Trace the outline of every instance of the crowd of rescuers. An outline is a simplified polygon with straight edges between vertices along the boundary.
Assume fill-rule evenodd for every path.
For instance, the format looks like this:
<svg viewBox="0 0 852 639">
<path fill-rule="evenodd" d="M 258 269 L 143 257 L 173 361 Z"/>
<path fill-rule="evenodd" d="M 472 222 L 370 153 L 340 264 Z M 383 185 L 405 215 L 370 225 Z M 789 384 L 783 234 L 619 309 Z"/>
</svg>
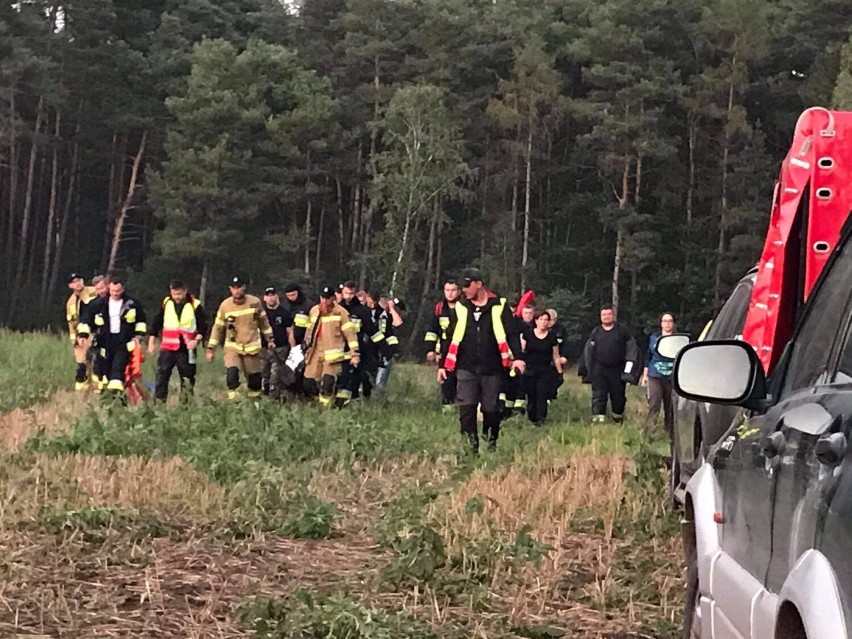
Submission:
<svg viewBox="0 0 852 639">
<path fill-rule="evenodd" d="M 399 348 L 398 330 L 403 324 L 404 303 L 400 299 L 361 290 L 353 281 L 322 288 L 315 303 L 298 284 L 265 287 L 262 299 L 246 293 L 246 282 L 237 275 L 229 281 L 229 293 L 211 318 L 181 280 L 173 280 L 149 324 L 140 302 L 127 292 L 121 275 L 96 276 L 88 287 L 77 272 L 67 280 L 71 293 L 66 305 L 66 317 L 75 355 L 75 387 L 125 401 L 126 367 L 147 336 L 147 353 L 157 356 L 154 399 L 166 402 L 173 370 L 177 369 L 183 400 L 191 396 L 195 385 L 198 352 L 203 346 L 208 363 L 213 361 L 216 349 L 223 348 L 228 399 L 238 399 L 243 383 L 247 398 L 304 396 L 340 409 L 358 397 L 371 398 L 386 389 Z M 482 436 L 491 450 L 496 447 L 503 420 L 524 414 L 535 427 L 545 425 L 549 407 L 564 379 L 567 343 L 555 309 L 538 309 L 522 300 L 520 309 L 490 290 L 480 269 L 468 268 L 458 277 L 443 281 L 443 298 L 435 304 L 423 341 L 425 360 L 436 365 L 443 411 L 458 413 L 460 430 L 475 455 L 480 443 L 478 423 L 482 422 Z M 612 305 L 600 308 L 600 324 L 591 332 L 579 359 L 578 374 L 592 388 L 591 417 L 593 423 L 606 421 L 608 406 L 613 422 L 623 422 L 628 382 L 648 387 L 649 410 L 642 429 L 649 431 L 664 407 L 666 429 L 670 432 L 672 414 L 671 363 L 653 352 L 658 337 L 674 332 L 674 315 L 665 312 L 661 319 L 661 330 L 653 335 L 644 358 L 629 329 L 617 320 Z"/>
</svg>

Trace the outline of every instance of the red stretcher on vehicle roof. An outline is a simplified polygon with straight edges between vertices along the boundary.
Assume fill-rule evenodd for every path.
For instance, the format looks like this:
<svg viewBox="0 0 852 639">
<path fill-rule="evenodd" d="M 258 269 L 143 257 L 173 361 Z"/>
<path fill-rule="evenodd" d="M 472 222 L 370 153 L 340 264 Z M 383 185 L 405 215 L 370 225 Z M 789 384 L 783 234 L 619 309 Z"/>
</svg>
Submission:
<svg viewBox="0 0 852 639">
<path fill-rule="evenodd" d="M 819 106 L 803 112 L 796 125 L 792 145 L 782 165 L 773 198 L 770 222 L 742 338 L 754 346 L 766 372 L 770 373 L 790 337 L 802 306 L 807 300 L 834 248 L 852 208 L 852 112 L 829 111 Z"/>
</svg>

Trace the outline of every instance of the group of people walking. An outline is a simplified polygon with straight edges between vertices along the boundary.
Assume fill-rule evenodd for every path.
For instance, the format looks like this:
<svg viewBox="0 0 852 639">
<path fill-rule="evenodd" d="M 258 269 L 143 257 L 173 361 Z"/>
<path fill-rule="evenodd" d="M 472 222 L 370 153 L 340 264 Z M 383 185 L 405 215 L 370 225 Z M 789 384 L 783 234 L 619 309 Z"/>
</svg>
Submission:
<svg viewBox="0 0 852 639">
<path fill-rule="evenodd" d="M 191 395 L 195 384 L 198 350 L 206 340 L 206 359 L 212 362 L 218 347 L 224 350 L 225 382 L 229 399 L 237 399 L 243 380 L 251 399 L 265 394 L 277 400 L 286 393 L 314 397 L 322 404 L 342 407 L 359 396 L 368 397 L 386 387 L 399 344 L 396 332 L 403 323 L 401 300 L 360 290 L 353 281 L 321 289 L 317 303 L 308 299 L 299 284 L 287 285 L 281 297 L 276 287 L 267 286 L 262 299 L 246 293 L 246 283 L 238 276 L 229 281 L 230 295 L 220 303 L 210 327 L 204 307 L 180 280 L 173 280 L 149 327 L 141 303 L 127 293 L 119 276 L 97 276 L 90 286 L 75 272 L 70 277 L 66 315 L 76 361 L 76 388 L 124 397 L 126 365 L 146 336 L 148 353 L 158 353 L 154 398 L 166 401 L 172 372 L 177 368 L 183 395 Z M 478 420 L 481 413 L 483 436 L 490 448 L 496 447 L 502 420 L 523 413 L 538 427 L 546 422 L 550 402 L 555 399 L 567 366 L 566 340 L 555 309 L 538 309 L 523 300 L 514 306 L 490 290 L 480 270 L 470 267 L 458 278 L 444 281 L 442 300 L 435 305 L 423 342 L 426 360 L 436 364 L 443 410 L 457 410 L 460 428 L 475 453 L 479 450 Z M 605 422 L 608 405 L 614 422 L 624 421 L 627 383 L 646 385 L 650 403 L 644 429 L 652 428 L 662 405 L 665 409 L 666 429 L 671 432 L 672 415 L 671 363 L 653 350 L 659 335 L 674 332 L 674 316 L 664 313 L 660 332 L 652 336 L 647 355 L 643 358 L 628 328 L 616 320 L 614 308 L 608 305 L 600 309 L 600 321 L 587 340 L 577 369 L 582 380 L 592 386 L 592 422 Z"/>
</svg>

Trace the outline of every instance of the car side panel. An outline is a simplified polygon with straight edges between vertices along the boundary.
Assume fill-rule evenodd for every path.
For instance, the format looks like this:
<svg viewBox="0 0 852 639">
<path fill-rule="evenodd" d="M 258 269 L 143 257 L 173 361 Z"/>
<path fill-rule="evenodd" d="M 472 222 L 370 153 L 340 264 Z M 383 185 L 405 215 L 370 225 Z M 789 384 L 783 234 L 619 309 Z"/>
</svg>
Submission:
<svg viewBox="0 0 852 639">
<path fill-rule="evenodd" d="M 834 571 L 826 556 L 817 550 L 812 549 L 805 552 L 791 571 L 780 593 L 780 601 L 794 604 L 801 615 L 808 639 L 848 639 L 841 594 Z"/>
<path fill-rule="evenodd" d="M 843 610 L 847 635 L 852 638 L 852 438 L 850 440 L 846 456 L 840 467 L 835 471 L 839 476 L 833 497 L 830 501 L 823 525 L 817 535 L 816 548 L 822 552 L 834 570 Z"/>
<path fill-rule="evenodd" d="M 714 617 L 714 624 L 718 618 L 724 618 L 728 622 L 743 636 L 748 636 L 752 629 L 753 615 L 753 606 L 763 591 L 762 583 L 746 571 L 731 557 L 722 550 L 713 565 L 711 588 L 716 605 Z"/>
</svg>

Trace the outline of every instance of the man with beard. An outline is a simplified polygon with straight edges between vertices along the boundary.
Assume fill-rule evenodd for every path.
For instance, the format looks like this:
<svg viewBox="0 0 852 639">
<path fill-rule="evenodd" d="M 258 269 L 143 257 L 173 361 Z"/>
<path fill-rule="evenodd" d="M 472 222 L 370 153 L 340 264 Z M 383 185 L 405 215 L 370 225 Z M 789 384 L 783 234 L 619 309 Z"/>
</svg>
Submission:
<svg viewBox="0 0 852 639">
<path fill-rule="evenodd" d="M 236 399 L 241 369 L 247 380 L 247 398 L 259 398 L 261 394 L 263 363 L 260 354 L 262 346 L 261 334 L 265 337 L 268 346 L 274 349 L 276 345 L 271 328 L 261 302 L 256 296 L 246 295 L 246 283 L 239 277 L 233 277 L 229 286 L 231 295 L 220 304 L 208 344 L 206 355 L 207 361 L 212 362 L 216 348 L 221 342 L 223 346 L 226 371 L 226 382 L 229 399 Z"/>
</svg>

